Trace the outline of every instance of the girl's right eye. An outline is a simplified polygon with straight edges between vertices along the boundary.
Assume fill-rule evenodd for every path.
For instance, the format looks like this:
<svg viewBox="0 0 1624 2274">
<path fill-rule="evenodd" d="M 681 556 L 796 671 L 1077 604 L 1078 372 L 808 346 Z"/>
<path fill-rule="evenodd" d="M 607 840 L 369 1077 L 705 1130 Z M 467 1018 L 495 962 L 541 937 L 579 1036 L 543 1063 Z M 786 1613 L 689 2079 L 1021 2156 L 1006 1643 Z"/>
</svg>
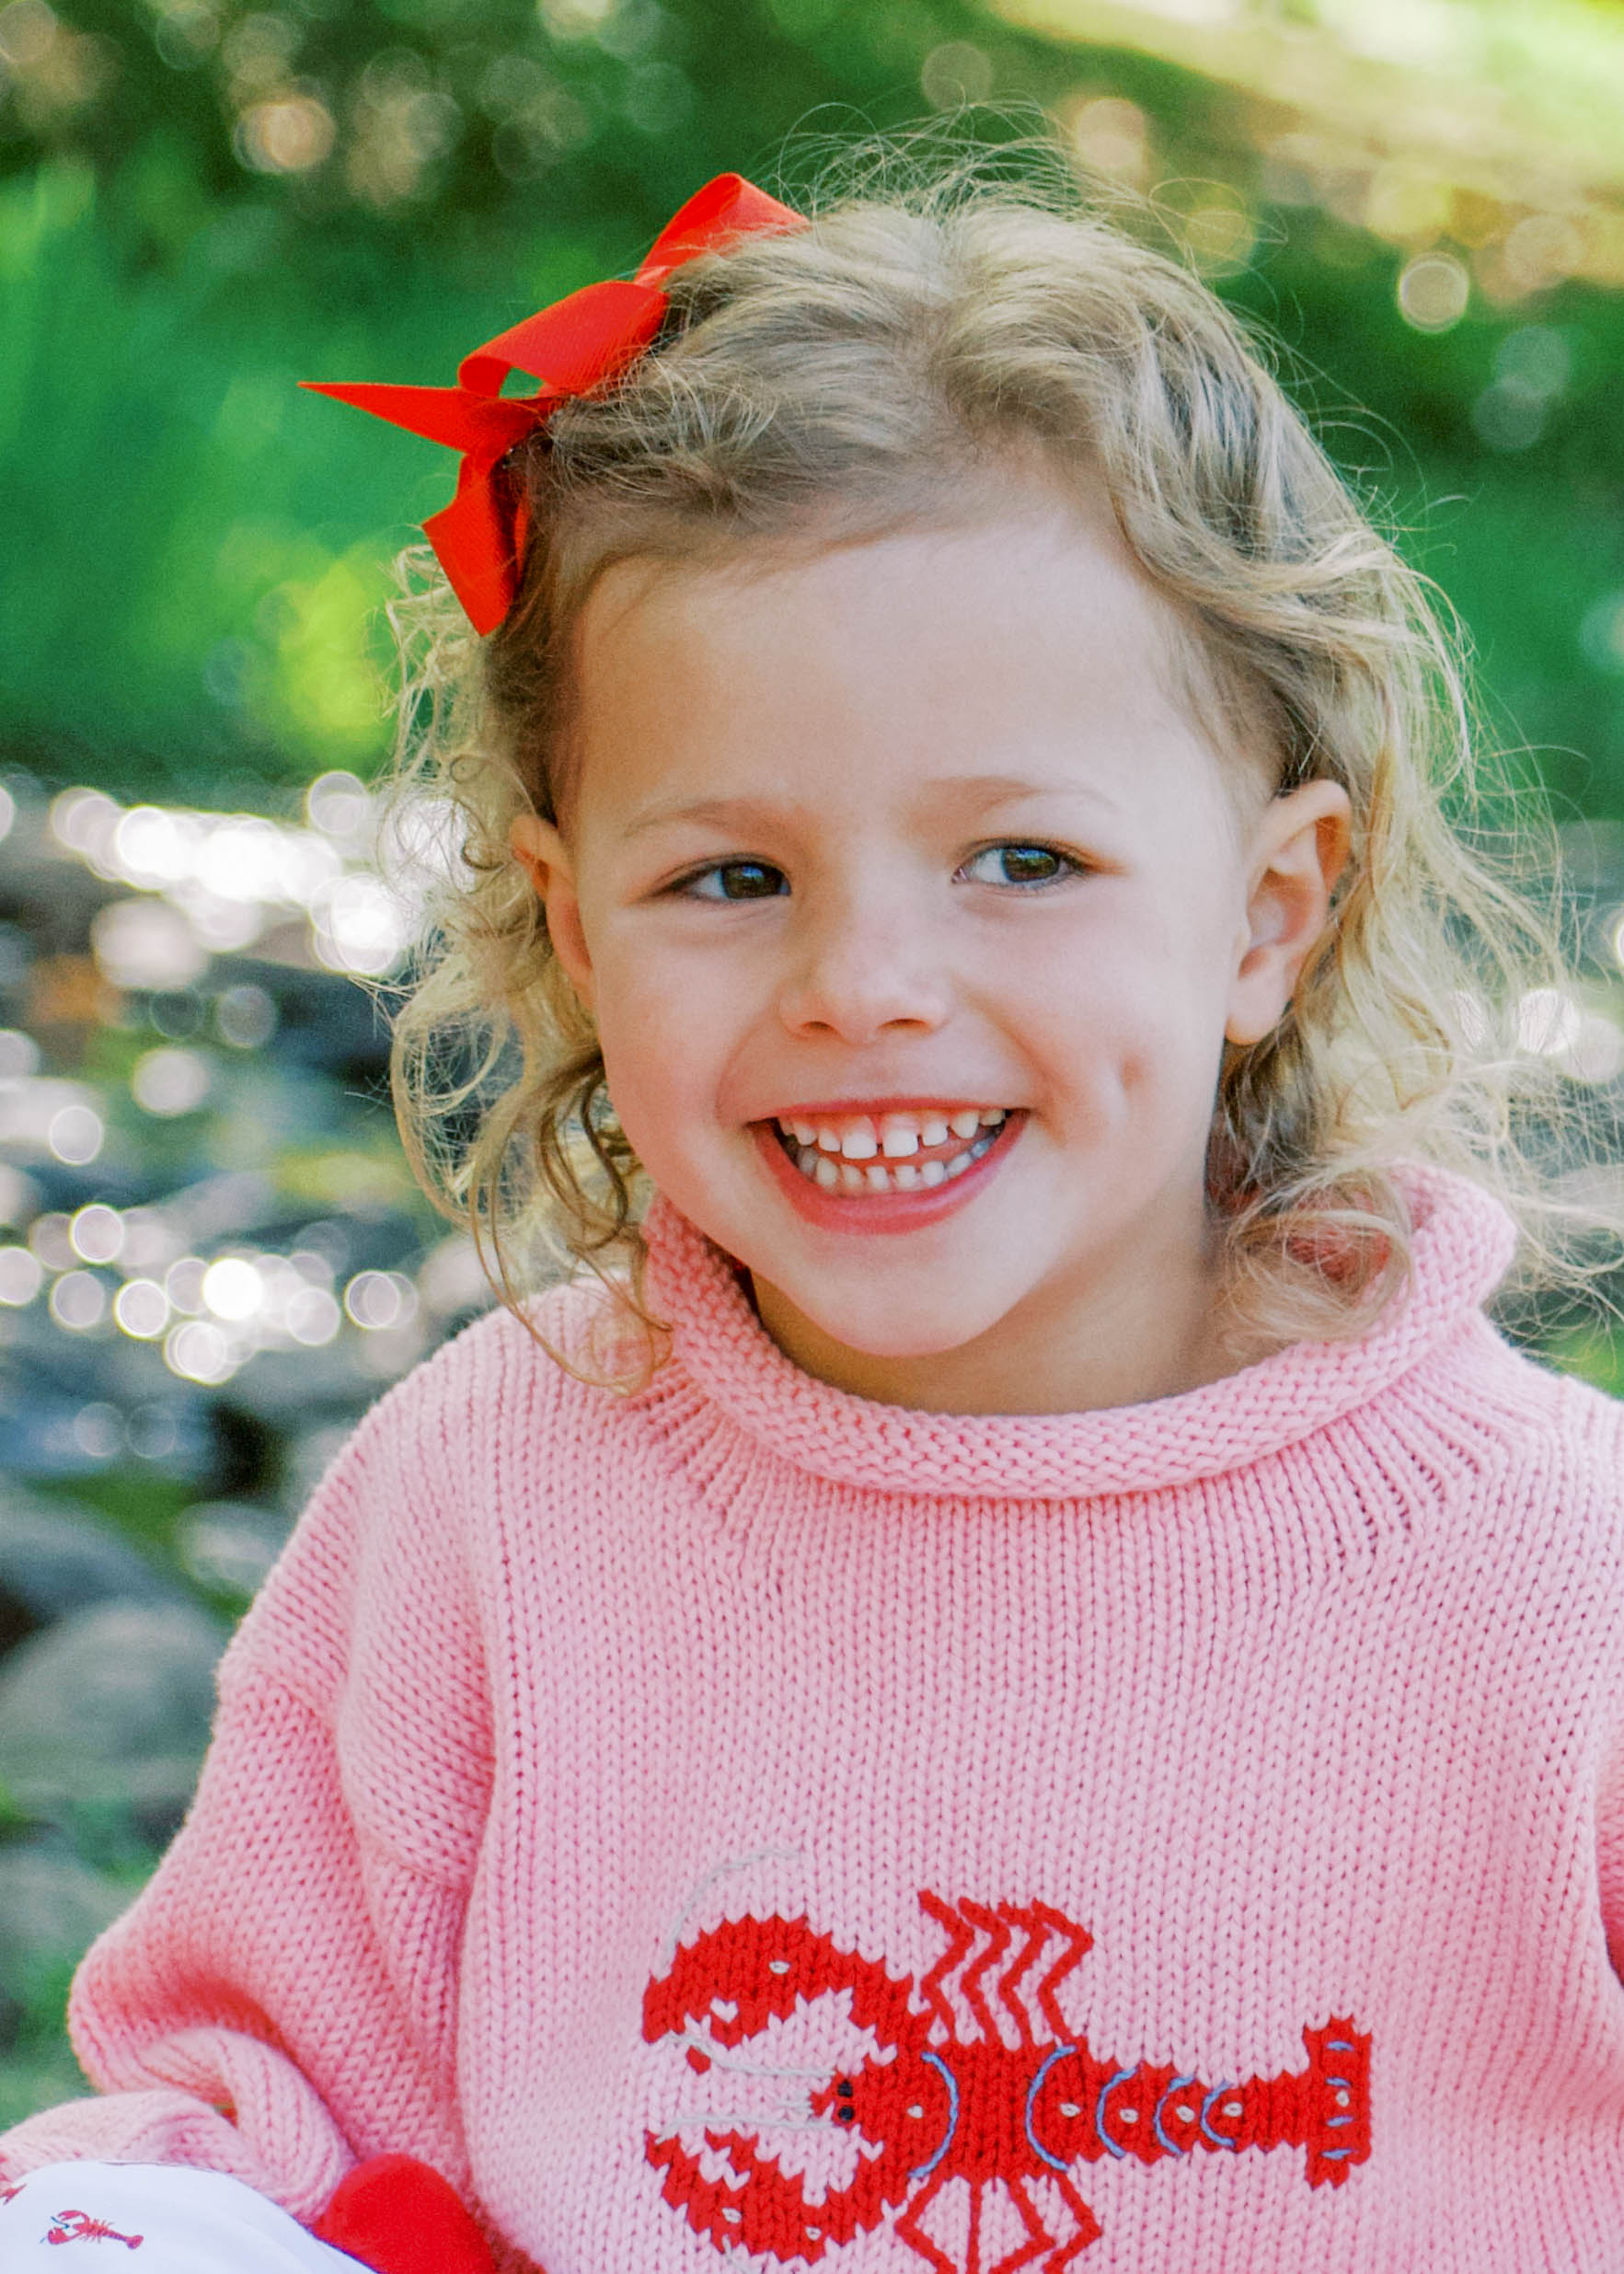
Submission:
<svg viewBox="0 0 1624 2274">
<path fill-rule="evenodd" d="M 676 889 L 687 896 L 717 901 L 743 901 L 777 896 L 789 891 L 789 883 L 781 870 L 762 861 L 742 860 L 720 863 L 694 873 L 681 881 Z"/>
</svg>

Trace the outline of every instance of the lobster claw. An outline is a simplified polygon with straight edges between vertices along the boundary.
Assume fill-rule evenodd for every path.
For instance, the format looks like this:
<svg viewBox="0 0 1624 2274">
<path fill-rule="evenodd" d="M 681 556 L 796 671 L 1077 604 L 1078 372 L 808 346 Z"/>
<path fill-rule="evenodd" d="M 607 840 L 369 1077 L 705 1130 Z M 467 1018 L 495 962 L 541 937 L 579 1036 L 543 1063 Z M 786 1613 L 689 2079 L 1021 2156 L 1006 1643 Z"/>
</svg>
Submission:
<svg viewBox="0 0 1624 2274">
<path fill-rule="evenodd" d="M 842 1997 L 852 2030 L 871 2033 L 880 2053 L 847 2072 L 836 2072 L 808 2097 L 811 2115 L 827 2118 L 832 2133 L 850 2130 L 858 2148 L 855 2167 L 846 2187 L 828 2186 L 811 2202 L 802 2178 L 788 2172 L 748 2134 L 731 2126 L 705 2127 L 704 2143 L 729 2166 L 724 2176 L 708 2179 L 697 2153 L 678 2131 L 645 2135 L 648 2161 L 665 2174 L 662 2195 L 718 2246 L 814 2262 L 829 2248 L 873 2229 L 906 2196 L 918 2143 L 891 2119 L 904 2079 L 923 2078 L 910 2092 L 927 2091 L 931 2079 L 921 2060 L 927 2019 L 910 2006 L 911 1983 L 811 1929 L 806 1919 L 748 1918 L 723 1922 L 678 1951 L 667 1974 L 651 1982 L 644 2000 L 644 2037 L 651 2043 L 667 2037 L 685 2044 L 688 2064 L 701 2074 L 713 2065 L 704 2043 L 730 2052 L 821 1997 Z"/>
<path fill-rule="evenodd" d="M 924 2042 L 925 2021 L 910 2006 L 911 1981 L 894 1978 L 875 1962 L 837 1947 L 829 1935 L 812 1931 L 805 1919 L 746 1918 L 723 1922 L 678 1951 L 667 1974 L 650 1982 L 644 2000 L 643 2034 L 649 2043 L 702 2023 L 712 2038 L 730 2049 L 758 2034 L 772 2018 L 787 2019 L 800 2005 L 821 1995 L 848 1992 L 853 2026 L 871 2031 L 881 2045 L 900 2048 Z"/>
</svg>

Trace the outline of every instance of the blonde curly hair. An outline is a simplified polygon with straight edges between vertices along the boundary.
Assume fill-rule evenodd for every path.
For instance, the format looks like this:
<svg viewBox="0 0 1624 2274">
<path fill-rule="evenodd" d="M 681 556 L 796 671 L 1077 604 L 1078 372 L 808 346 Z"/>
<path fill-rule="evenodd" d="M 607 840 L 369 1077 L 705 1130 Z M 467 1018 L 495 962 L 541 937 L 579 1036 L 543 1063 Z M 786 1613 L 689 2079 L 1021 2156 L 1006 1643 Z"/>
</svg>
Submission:
<svg viewBox="0 0 1624 2274">
<path fill-rule="evenodd" d="M 1404 1278 L 1411 1232 L 1398 1172 L 1406 1160 L 1453 1167 L 1494 1190 L 1521 1220 L 1526 1252 L 1560 1271 L 1552 1183 L 1516 1137 L 1527 1105 L 1549 1136 L 1565 1112 L 1550 1060 L 1515 1048 L 1515 1012 L 1535 988 L 1567 986 L 1553 923 L 1521 878 L 1470 846 L 1483 798 L 1457 645 L 1426 585 L 1362 511 L 1241 323 L 1119 193 L 1019 184 L 960 165 L 896 188 L 894 158 L 881 181 L 815 201 L 804 230 L 749 237 L 676 270 L 661 335 L 613 387 L 567 404 L 510 461 L 533 531 L 517 602 L 498 632 L 476 641 L 427 556 L 413 554 L 393 617 L 405 666 L 396 799 L 448 802 L 462 856 L 436 903 L 394 1031 L 394 1091 L 406 1148 L 427 1191 L 474 1231 L 503 1299 L 514 1303 L 563 1257 L 611 1274 L 636 1305 L 643 1180 L 607 1097 L 595 1030 L 554 956 L 539 902 L 509 848 L 510 825 L 526 810 L 555 820 L 569 784 L 572 640 L 585 603 L 610 565 L 636 557 L 708 563 L 759 548 L 949 525 L 976 469 L 1034 455 L 1058 489 L 1104 491 L 1131 550 L 1189 633 L 1192 699 L 1207 706 L 1218 745 L 1262 742 L 1279 791 L 1317 778 L 1340 782 L 1353 804 L 1353 849 L 1326 933 L 1272 1034 L 1225 1055 L 1215 1104 L 1208 1183 L 1235 1319 L 1262 1342 L 1359 1333 Z"/>
</svg>

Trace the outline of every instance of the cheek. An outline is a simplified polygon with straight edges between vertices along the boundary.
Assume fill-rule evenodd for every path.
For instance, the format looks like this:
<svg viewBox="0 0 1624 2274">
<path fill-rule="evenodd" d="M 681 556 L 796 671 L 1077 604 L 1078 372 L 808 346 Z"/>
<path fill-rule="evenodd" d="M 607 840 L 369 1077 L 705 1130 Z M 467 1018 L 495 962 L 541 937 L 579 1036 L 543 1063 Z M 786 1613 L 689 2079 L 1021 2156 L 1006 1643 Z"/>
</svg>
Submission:
<svg viewBox="0 0 1624 2274">
<path fill-rule="evenodd" d="M 695 1054 L 686 1047 L 672 1047 L 673 1028 L 656 1001 L 616 998 L 599 1005 L 598 1032 L 610 1092 L 623 1126 L 641 1152 L 639 1124 L 645 1128 L 692 1110 L 687 1102 L 696 1069 Z"/>
<path fill-rule="evenodd" d="M 699 1125 L 714 1122 L 719 1079 L 731 1054 L 731 1029 L 725 1000 L 718 987 L 696 985 L 679 961 L 634 949 L 605 957 L 597 967 L 597 1027 L 611 1099 L 628 1139 L 652 1171 L 659 1159 L 690 1140 Z"/>
<path fill-rule="evenodd" d="M 1075 953 L 1048 961 L 1025 981 L 1026 1027 L 1059 1080 L 1112 1121 L 1148 1104 L 1183 1122 L 1187 1099 L 1208 1111 L 1221 1060 L 1227 1000 L 1229 936 L 1215 910 L 1199 910 L 1199 921 L 1170 925 L 1165 905 L 1154 903 L 1118 910 L 1119 920 L 1074 943 Z"/>
</svg>

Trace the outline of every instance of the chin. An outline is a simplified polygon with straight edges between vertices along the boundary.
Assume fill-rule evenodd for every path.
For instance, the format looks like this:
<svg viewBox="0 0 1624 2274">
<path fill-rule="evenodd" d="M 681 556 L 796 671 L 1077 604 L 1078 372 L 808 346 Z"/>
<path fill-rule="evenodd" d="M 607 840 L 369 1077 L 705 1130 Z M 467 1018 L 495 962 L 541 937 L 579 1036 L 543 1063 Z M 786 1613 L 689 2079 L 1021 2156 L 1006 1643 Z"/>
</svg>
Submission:
<svg viewBox="0 0 1624 2274">
<path fill-rule="evenodd" d="M 999 1315 L 982 1319 L 941 1319 L 939 1309 L 928 1321 L 920 1319 L 918 1305 L 910 1306 L 906 1317 L 829 1311 L 808 1303 L 801 1312 L 819 1331 L 842 1346 L 868 1357 L 881 1360 L 906 1361 L 939 1356 L 961 1349 L 994 1330 Z"/>
</svg>

